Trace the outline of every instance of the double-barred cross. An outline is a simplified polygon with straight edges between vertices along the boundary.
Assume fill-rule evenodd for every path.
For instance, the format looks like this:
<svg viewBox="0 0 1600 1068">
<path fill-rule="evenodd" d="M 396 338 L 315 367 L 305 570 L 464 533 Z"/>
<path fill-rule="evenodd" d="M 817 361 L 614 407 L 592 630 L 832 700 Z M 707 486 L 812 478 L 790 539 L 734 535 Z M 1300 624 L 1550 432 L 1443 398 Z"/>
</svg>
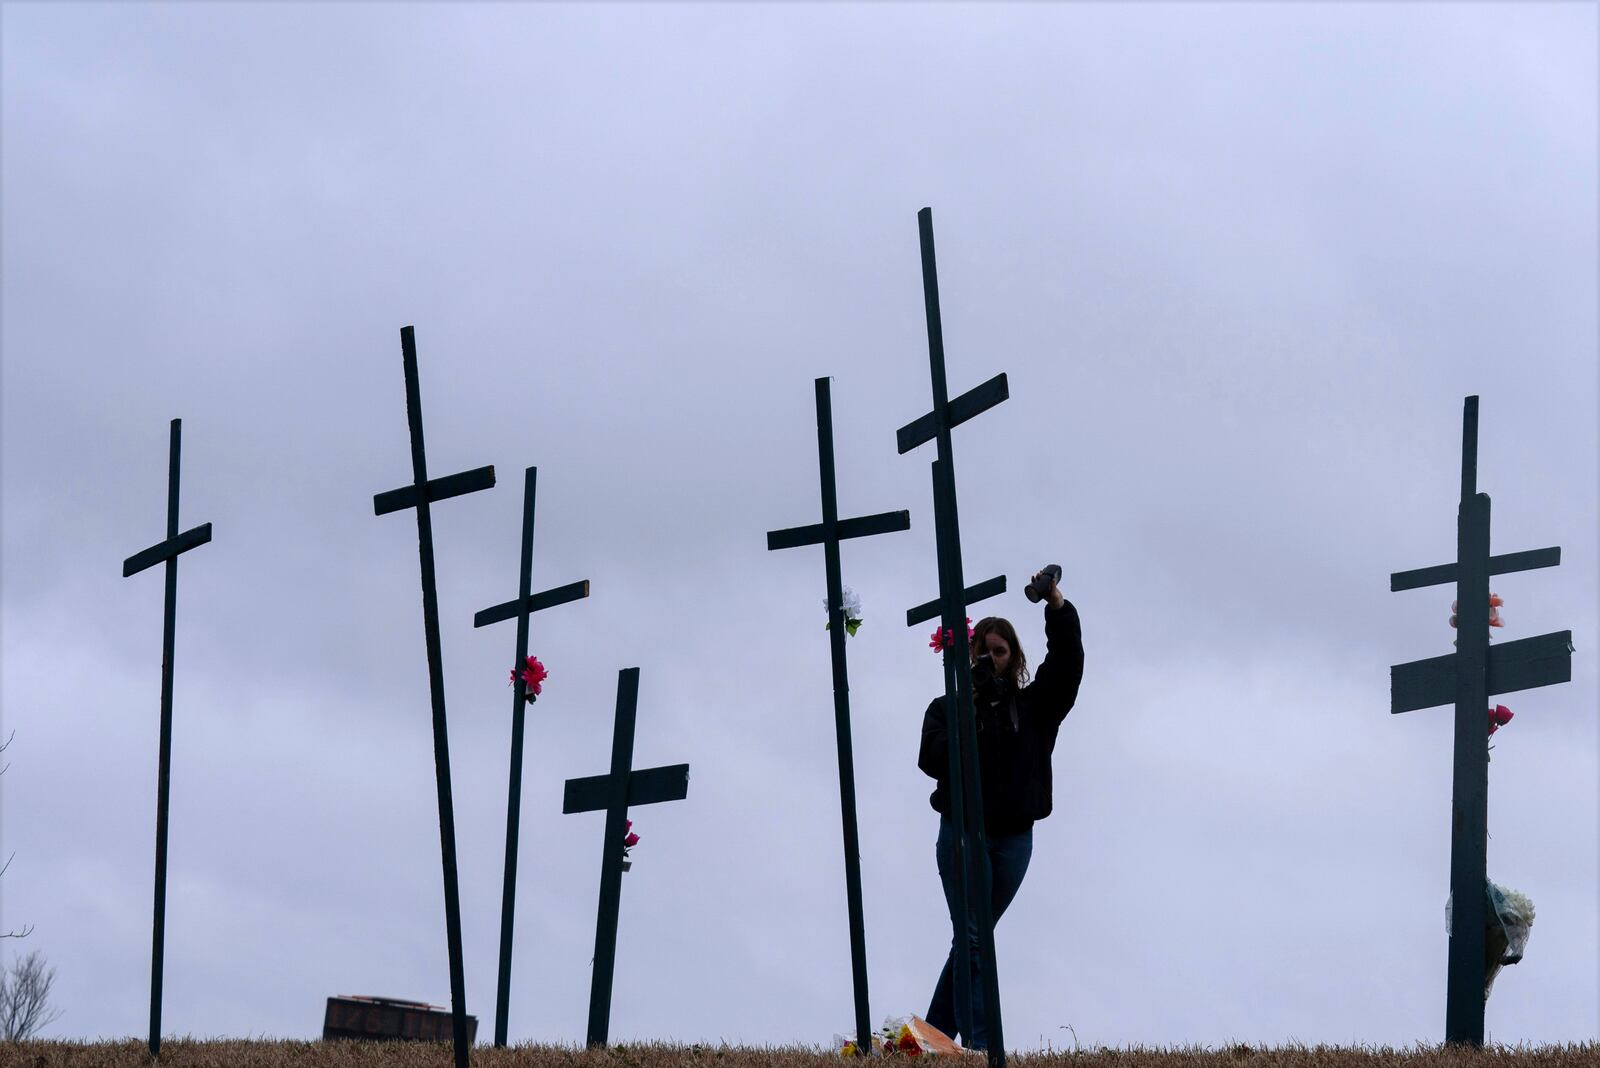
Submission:
<svg viewBox="0 0 1600 1068">
<path fill-rule="evenodd" d="M 767 532 L 769 551 L 818 544 L 824 545 L 836 729 L 856 1028 L 858 1048 L 868 1049 L 870 1028 L 859 851 L 845 644 L 846 630 L 840 555 L 841 540 L 910 529 L 909 512 L 904 510 L 842 520 L 838 517 L 829 378 L 815 379 L 819 461 L 823 518 L 821 523 Z"/>
<path fill-rule="evenodd" d="M 606 812 L 590 1006 L 587 1030 L 587 1046 L 604 1046 L 607 1042 L 614 969 L 624 844 L 629 807 L 684 799 L 687 795 L 689 764 L 682 764 L 634 770 L 632 766 L 639 676 L 638 667 L 620 670 L 610 770 L 608 774 L 566 780 L 562 813 L 569 814 L 601 810 Z"/>
<path fill-rule="evenodd" d="M 426 649 L 429 673 L 451 989 L 454 1057 L 457 1068 L 468 1068 L 470 1045 L 466 1020 L 456 849 L 432 527 L 430 504 L 495 485 L 494 467 L 488 466 L 430 481 L 427 474 L 414 328 L 406 325 L 401 332 L 404 374 L 414 482 L 373 497 L 376 516 L 415 507 L 417 516 Z"/>
<path fill-rule="evenodd" d="M 937 277 L 930 207 L 918 213 L 933 402 L 931 411 L 897 431 L 898 449 L 901 455 L 930 440 L 937 441 L 937 456 L 932 468 L 938 567 L 939 597 L 907 611 L 908 627 L 939 617 L 942 631 L 957 637 L 954 645 L 944 650 L 948 742 L 951 768 L 950 789 L 951 818 L 956 832 L 957 916 L 976 914 L 989 1058 L 993 1068 L 1003 1068 L 1005 1055 L 993 933 L 991 882 L 983 823 L 970 661 L 963 637 L 968 605 L 1006 591 L 1003 574 L 969 588 L 964 585 L 950 430 L 1008 398 L 1007 378 L 1003 372 L 951 401 L 947 389 Z M 967 959 L 967 923 L 955 924 L 956 950 L 952 965 L 958 1027 L 968 1045 L 972 1039 L 972 991 Z"/>
<path fill-rule="evenodd" d="M 166 539 L 124 560 L 123 577 L 131 576 L 158 563 L 166 563 L 160 725 L 152 958 L 148 1048 L 153 1058 L 159 1055 L 164 959 L 164 933 L 169 805 L 177 556 L 212 540 L 212 525 L 208 522 L 179 534 L 178 530 L 181 439 L 181 419 L 172 419 L 170 426 L 169 451 L 169 476 Z"/>
<path fill-rule="evenodd" d="M 1449 654 L 1391 667 L 1391 713 L 1455 704 L 1451 871 L 1452 912 L 1447 973 L 1446 1041 L 1482 1046 L 1484 1031 L 1486 948 L 1487 697 L 1571 680 L 1571 631 L 1562 631 L 1489 646 L 1489 576 L 1559 565 L 1559 547 L 1490 556 L 1490 497 L 1476 490 L 1478 396 L 1465 399 L 1456 562 L 1391 574 L 1391 592 L 1455 582 L 1457 595 L 1457 651 Z"/>
<path fill-rule="evenodd" d="M 475 629 L 515 617 L 517 621 L 510 770 L 495 1032 L 495 1046 L 504 1047 L 507 1042 L 509 999 L 519 833 L 526 687 L 522 672 L 528 655 L 530 613 L 588 597 L 589 580 L 582 580 L 536 594 L 531 593 L 532 554 L 537 467 L 525 468 L 519 597 L 477 612 L 474 618 Z"/>
</svg>

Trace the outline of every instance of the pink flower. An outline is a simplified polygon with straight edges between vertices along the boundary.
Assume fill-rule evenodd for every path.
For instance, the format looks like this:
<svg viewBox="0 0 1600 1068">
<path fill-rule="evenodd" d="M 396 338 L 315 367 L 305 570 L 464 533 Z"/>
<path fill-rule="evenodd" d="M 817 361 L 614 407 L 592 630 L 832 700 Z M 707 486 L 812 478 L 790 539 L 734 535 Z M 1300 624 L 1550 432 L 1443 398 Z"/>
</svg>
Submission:
<svg viewBox="0 0 1600 1068">
<path fill-rule="evenodd" d="M 930 637 L 929 645 L 933 650 L 938 651 L 955 646 L 955 638 L 951 628 L 943 628 L 942 630 L 936 629 Z M 966 617 L 966 639 L 969 643 L 972 637 L 971 618 Z"/>
<path fill-rule="evenodd" d="M 635 833 L 629 833 L 624 840 L 624 845 L 630 848 L 637 844 L 641 837 Z"/>
<path fill-rule="evenodd" d="M 525 682 L 526 701 L 531 704 L 542 691 L 542 682 L 549 677 L 549 673 L 536 656 L 528 655 L 525 666 L 520 670 L 513 668 L 510 674 L 510 680 L 513 685 L 519 677 Z"/>
</svg>

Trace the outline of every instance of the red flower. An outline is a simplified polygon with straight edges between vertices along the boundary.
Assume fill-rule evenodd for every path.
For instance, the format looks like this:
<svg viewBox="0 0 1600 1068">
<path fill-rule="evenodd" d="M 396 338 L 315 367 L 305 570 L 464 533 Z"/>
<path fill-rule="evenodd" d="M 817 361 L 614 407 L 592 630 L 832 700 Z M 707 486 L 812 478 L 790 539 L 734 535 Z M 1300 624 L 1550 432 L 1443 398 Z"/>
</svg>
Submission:
<svg viewBox="0 0 1600 1068">
<path fill-rule="evenodd" d="M 952 628 L 943 628 L 942 630 L 938 629 L 931 633 L 929 645 L 932 650 L 939 651 L 956 646 Z M 969 643 L 972 637 L 971 618 L 966 617 L 966 639 Z"/>
<path fill-rule="evenodd" d="M 530 704 L 542 691 L 542 682 L 549 677 L 548 671 L 535 656 L 530 655 L 526 659 L 526 664 L 520 671 L 514 667 L 511 671 L 510 679 L 513 685 L 519 677 L 524 681 L 527 700 Z"/>
<path fill-rule="evenodd" d="M 639 835 L 635 833 L 629 833 L 624 840 L 624 845 L 630 848 L 637 844 L 640 839 Z"/>
<path fill-rule="evenodd" d="M 1513 717 L 1513 713 L 1505 705 L 1498 705 L 1488 712 L 1489 723 L 1488 732 L 1491 736 L 1501 726 L 1506 725 Z"/>
</svg>

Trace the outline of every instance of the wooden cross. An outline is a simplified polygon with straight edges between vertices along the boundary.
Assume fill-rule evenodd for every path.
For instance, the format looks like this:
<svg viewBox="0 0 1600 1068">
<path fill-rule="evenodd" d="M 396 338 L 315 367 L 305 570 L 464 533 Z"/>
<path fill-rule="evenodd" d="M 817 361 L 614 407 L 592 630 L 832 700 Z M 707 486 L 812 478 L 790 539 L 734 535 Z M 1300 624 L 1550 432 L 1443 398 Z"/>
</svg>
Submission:
<svg viewBox="0 0 1600 1068">
<path fill-rule="evenodd" d="M 495 1046 L 506 1047 L 519 829 L 526 687 L 522 672 L 528 655 L 530 613 L 587 597 L 589 593 L 588 579 L 532 595 L 530 591 L 537 467 L 528 467 L 525 471 L 519 597 L 476 613 L 474 628 L 513 618 L 517 620 L 511 755 L 496 1013 Z"/>
<path fill-rule="evenodd" d="M 824 544 L 837 744 L 857 1041 L 857 1049 L 871 1049 L 861 884 L 845 644 L 846 637 L 839 542 L 843 539 L 906 530 L 910 527 L 909 511 L 890 512 L 844 520 L 838 518 L 829 378 L 815 379 L 819 458 L 823 518 L 820 524 L 767 532 L 769 551 L 820 543 Z"/>
<path fill-rule="evenodd" d="M 123 577 L 129 577 L 162 561 L 166 564 L 161 697 L 151 987 L 148 1048 L 152 1057 L 159 1056 L 164 953 L 164 925 L 167 857 L 177 562 L 182 553 L 212 541 L 212 525 L 208 522 L 179 534 L 178 529 L 181 437 L 181 419 L 172 419 L 170 426 L 166 539 L 124 560 Z"/>
<path fill-rule="evenodd" d="M 975 897 L 979 923 L 980 968 L 985 976 L 985 1011 L 989 1018 L 998 1018 L 999 997 L 993 986 L 994 962 L 991 875 L 987 856 L 968 645 L 958 636 L 943 652 L 947 717 L 946 730 L 951 777 L 948 794 L 954 828 L 954 861 L 956 869 L 956 912 L 966 917 Z M 912 627 L 938 617 L 942 634 L 965 635 L 968 606 L 1005 592 L 1006 582 L 1003 575 L 964 589 L 953 609 L 938 599 L 907 610 L 907 625 Z M 953 500 L 953 483 L 944 489 L 949 465 L 937 460 L 932 463 L 937 554 L 941 590 L 962 580 L 950 577 L 952 559 L 959 570 L 959 537 L 953 526 L 949 501 Z M 967 964 L 970 947 L 968 926 L 964 923 L 954 932 L 957 948 L 952 970 L 958 1027 L 967 1045 L 973 1037 L 971 974 Z M 1003 1057 L 1003 1048 L 995 1042 L 990 1031 L 991 1053 Z M 966 680 L 965 698 L 961 697 L 962 672 Z"/>
<path fill-rule="evenodd" d="M 565 781 L 563 814 L 605 810 L 606 815 L 587 1039 L 587 1046 L 604 1046 L 607 1042 L 618 922 L 624 842 L 629 807 L 683 799 L 687 796 L 689 768 L 688 763 L 637 770 L 632 768 L 639 672 L 637 667 L 620 670 L 610 773 Z"/>
<path fill-rule="evenodd" d="M 1487 697 L 1571 680 L 1571 631 L 1556 632 L 1489 647 L 1489 576 L 1559 565 L 1560 547 L 1490 556 L 1490 497 L 1476 491 L 1478 396 L 1468 396 L 1464 406 L 1461 482 L 1456 562 L 1391 574 L 1391 592 L 1456 582 L 1458 638 L 1455 653 L 1391 667 L 1391 713 L 1455 703 L 1451 870 L 1452 911 L 1447 974 L 1446 1041 L 1482 1046 L 1484 1033 L 1486 947 Z"/>
<path fill-rule="evenodd" d="M 401 334 L 414 483 L 374 496 L 376 516 L 415 507 L 417 516 L 426 650 L 429 672 L 451 988 L 455 1068 L 468 1068 L 470 1045 L 466 1017 L 455 834 L 430 504 L 495 485 L 494 467 L 488 466 L 433 480 L 427 477 L 419 380 L 413 327 L 405 326 Z"/>
<path fill-rule="evenodd" d="M 932 410 L 896 432 L 901 455 L 929 440 L 937 441 L 937 461 L 932 465 L 940 598 L 907 611 L 908 627 L 938 616 L 953 635 L 965 634 L 966 605 L 1005 591 L 1003 574 L 968 590 L 964 585 L 951 442 L 951 429 L 1007 399 L 1009 391 L 1004 372 L 952 400 L 948 396 L 930 207 L 918 213 L 933 398 Z M 958 648 L 945 651 L 947 707 L 955 722 L 946 725 L 951 754 L 951 802 L 958 867 L 966 876 L 958 882 L 958 912 L 965 917 L 969 887 L 975 900 L 990 1065 L 1004 1068 L 1004 1043 L 995 959 L 990 877 L 982 819 L 971 671 L 964 641 Z M 971 1040 L 971 991 L 965 961 L 958 957 L 953 966 L 958 1025 L 966 1042 Z M 956 924 L 957 945 L 965 942 L 965 923 Z"/>
</svg>

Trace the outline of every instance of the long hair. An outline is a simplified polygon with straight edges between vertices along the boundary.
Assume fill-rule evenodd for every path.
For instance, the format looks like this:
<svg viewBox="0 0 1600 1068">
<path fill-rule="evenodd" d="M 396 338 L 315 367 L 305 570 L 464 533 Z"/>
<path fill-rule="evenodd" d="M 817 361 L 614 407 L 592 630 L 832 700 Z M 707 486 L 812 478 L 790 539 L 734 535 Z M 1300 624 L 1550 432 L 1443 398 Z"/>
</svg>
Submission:
<svg viewBox="0 0 1600 1068">
<path fill-rule="evenodd" d="M 1028 685 L 1030 680 L 1026 659 L 1013 626 L 1007 619 L 999 617 L 985 617 L 978 622 L 973 631 L 969 652 L 973 661 L 987 649 L 987 636 L 992 633 L 1003 639 L 1010 647 L 1011 655 L 1007 670 L 1008 680 L 1012 687 L 1020 689 Z"/>
</svg>

